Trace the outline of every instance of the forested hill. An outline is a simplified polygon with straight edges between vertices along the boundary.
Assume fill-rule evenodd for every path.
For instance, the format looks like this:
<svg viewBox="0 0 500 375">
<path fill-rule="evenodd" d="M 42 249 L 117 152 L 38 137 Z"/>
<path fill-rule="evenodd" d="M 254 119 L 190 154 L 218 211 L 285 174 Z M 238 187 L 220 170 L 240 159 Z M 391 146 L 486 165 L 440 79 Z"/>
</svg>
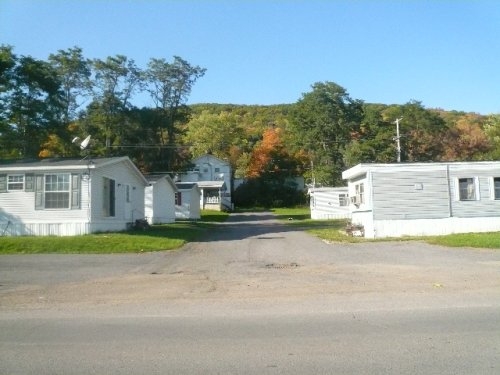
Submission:
<svg viewBox="0 0 500 375">
<path fill-rule="evenodd" d="M 494 160 L 500 159 L 500 115 L 485 116 L 474 113 L 425 108 L 420 102 L 414 101 L 401 105 L 371 104 L 351 99 L 344 89 L 332 83 L 315 84 L 317 85 L 297 103 L 267 106 L 219 104 L 197 104 L 191 106 L 191 120 L 186 127 L 186 142 L 192 145 L 192 149 L 196 154 L 209 150 L 221 157 L 229 158 L 237 168 L 240 175 L 248 175 L 253 170 L 269 170 L 270 166 L 254 166 L 260 163 L 256 151 L 263 153 L 267 149 L 255 148 L 263 144 L 281 150 L 280 159 L 293 158 L 303 174 L 311 179 L 314 171 L 316 180 L 325 185 L 339 183 L 340 174 L 343 169 L 361 162 L 393 162 L 397 161 L 396 118 L 399 122 L 401 152 L 400 157 L 403 162 L 426 161 Z M 279 158 L 275 155 L 264 160 Z"/>
<path fill-rule="evenodd" d="M 313 83 L 309 92 L 303 94 L 296 103 L 264 106 L 255 105 L 203 104 L 185 105 L 196 82 L 203 77 L 205 70 L 178 57 L 169 62 L 163 58 L 151 58 L 146 67 L 138 67 L 133 60 L 122 55 L 110 56 L 105 59 L 87 59 L 79 47 L 61 50 L 44 60 L 15 54 L 12 46 L 0 46 L 0 156 L 1 160 L 70 157 L 129 156 L 143 172 L 177 172 L 187 168 L 194 157 L 209 152 L 230 162 L 237 177 L 254 178 L 266 177 L 270 181 L 286 181 L 288 177 L 303 176 L 321 185 L 332 186 L 343 183 L 341 176 L 343 170 L 360 162 L 395 162 L 398 158 L 397 143 L 400 147 L 399 158 L 404 162 L 425 161 L 500 160 L 500 114 L 485 116 L 473 113 L 453 112 L 426 108 L 418 101 L 395 105 L 365 103 L 362 99 L 352 99 L 346 89 L 331 81 Z M 86 149 L 81 151 L 77 140 L 90 136 L 91 140 Z M 149 97 L 150 106 L 138 108 L 137 98 Z"/>
</svg>

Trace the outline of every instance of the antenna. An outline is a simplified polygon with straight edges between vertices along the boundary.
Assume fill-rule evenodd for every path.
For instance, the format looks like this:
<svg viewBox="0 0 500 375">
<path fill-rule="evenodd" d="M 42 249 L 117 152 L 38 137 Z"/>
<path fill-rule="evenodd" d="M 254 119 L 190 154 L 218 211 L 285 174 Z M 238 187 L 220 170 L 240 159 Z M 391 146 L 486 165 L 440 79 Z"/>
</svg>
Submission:
<svg viewBox="0 0 500 375">
<path fill-rule="evenodd" d="M 88 135 L 84 140 L 80 142 L 80 149 L 83 150 L 87 148 L 91 138 L 91 135 Z M 80 139 L 78 136 L 76 137 L 74 137 L 72 141 L 73 144 L 77 143 Z"/>
<path fill-rule="evenodd" d="M 86 149 L 90 141 L 91 135 L 89 135 L 81 142 L 80 147 L 82 150 Z"/>
</svg>

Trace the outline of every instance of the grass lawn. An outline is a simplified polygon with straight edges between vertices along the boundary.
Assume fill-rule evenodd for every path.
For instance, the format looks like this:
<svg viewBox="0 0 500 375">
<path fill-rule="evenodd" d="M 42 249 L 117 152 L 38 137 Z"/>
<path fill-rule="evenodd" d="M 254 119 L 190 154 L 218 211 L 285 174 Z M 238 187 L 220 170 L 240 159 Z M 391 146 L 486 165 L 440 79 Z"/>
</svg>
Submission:
<svg viewBox="0 0 500 375">
<path fill-rule="evenodd" d="M 390 241 L 422 240 L 432 244 L 451 247 L 464 247 L 483 248 L 500 249 L 500 232 L 484 233 L 476 233 L 454 234 L 442 236 L 421 237 L 388 238 L 377 240 L 372 240 L 356 237 L 347 236 L 344 231 L 346 226 L 347 220 L 310 220 L 310 214 L 309 207 L 300 207 L 296 208 L 274 209 L 273 211 L 281 220 L 286 221 L 292 225 L 296 225 L 310 233 L 320 238 L 334 242 L 347 242 Z"/>
<path fill-rule="evenodd" d="M 146 251 L 173 250 L 180 247 L 186 243 L 200 238 L 218 222 L 226 221 L 228 214 L 223 212 L 203 210 L 200 221 L 181 221 L 170 224 L 155 225 L 146 230 L 136 230 L 124 232 L 101 233 L 81 236 L 61 237 L 48 236 L 42 237 L 25 236 L 21 237 L 0 237 L 0 254 L 45 253 L 84 253 L 88 254 L 95 253 L 103 254 L 112 253 L 134 253 Z"/>
</svg>

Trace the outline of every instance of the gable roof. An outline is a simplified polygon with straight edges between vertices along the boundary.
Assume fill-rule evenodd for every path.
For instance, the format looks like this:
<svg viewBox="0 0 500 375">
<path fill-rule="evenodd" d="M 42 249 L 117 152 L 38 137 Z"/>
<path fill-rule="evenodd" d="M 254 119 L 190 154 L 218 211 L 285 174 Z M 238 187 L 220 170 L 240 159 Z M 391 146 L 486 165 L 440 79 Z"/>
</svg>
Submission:
<svg viewBox="0 0 500 375">
<path fill-rule="evenodd" d="M 178 190 L 190 190 L 195 189 L 199 192 L 198 186 L 196 182 L 176 182 L 175 184 Z"/>
<path fill-rule="evenodd" d="M 199 162 L 201 162 L 207 160 L 214 160 L 216 161 L 220 164 L 228 165 L 229 167 L 229 162 L 225 160 L 218 158 L 211 154 L 207 154 L 209 153 L 202 155 L 192 160 L 193 163 L 196 164 Z"/>
<path fill-rule="evenodd" d="M 177 187 L 173 180 L 172 179 L 168 174 L 153 174 L 149 175 L 145 175 L 145 177 L 151 186 L 152 185 L 156 184 L 159 180 L 165 179 L 169 185 L 173 188 L 174 191 L 177 191 Z"/>
<path fill-rule="evenodd" d="M 38 160 L 28 160 L 2 161 L 0 164 L 0 172 L 20 172 L 41 170 L 48 171 L 68 170 L 83 171 L 91 169 L 97 169 L 106 166 L 125 162 L 132 171 L 147 185 L 148 182 L 144 176 L 131 160 L 126 156 L 122 157 L 95 158 L 89 159 L 88 158 L 80 159 L 54 158 Z"/>
</svg>

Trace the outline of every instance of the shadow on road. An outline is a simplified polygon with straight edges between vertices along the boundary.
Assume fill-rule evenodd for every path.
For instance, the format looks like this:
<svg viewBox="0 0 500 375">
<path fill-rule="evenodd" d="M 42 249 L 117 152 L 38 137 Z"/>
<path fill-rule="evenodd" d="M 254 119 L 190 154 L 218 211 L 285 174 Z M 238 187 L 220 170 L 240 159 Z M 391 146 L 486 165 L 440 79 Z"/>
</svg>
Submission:
<svg viewBox="0 0 500 375">
<path fill-rule="evenodd" d="M 276 216 L 269 212 L 263 212 L 261 213 L 232 213 L 226 222 L 218 224 L 202 238 L 198 242 L 221 241 L 228 241 L 241 240 L 254 237 L 257 239 L 266 239 L 279 237 L 279 233 L 291 232 L 305 230 L 298 225 L 288 225 L 278 220 Z M 324 227 L 329 227 L 326 223 Z"/>
</svg>

